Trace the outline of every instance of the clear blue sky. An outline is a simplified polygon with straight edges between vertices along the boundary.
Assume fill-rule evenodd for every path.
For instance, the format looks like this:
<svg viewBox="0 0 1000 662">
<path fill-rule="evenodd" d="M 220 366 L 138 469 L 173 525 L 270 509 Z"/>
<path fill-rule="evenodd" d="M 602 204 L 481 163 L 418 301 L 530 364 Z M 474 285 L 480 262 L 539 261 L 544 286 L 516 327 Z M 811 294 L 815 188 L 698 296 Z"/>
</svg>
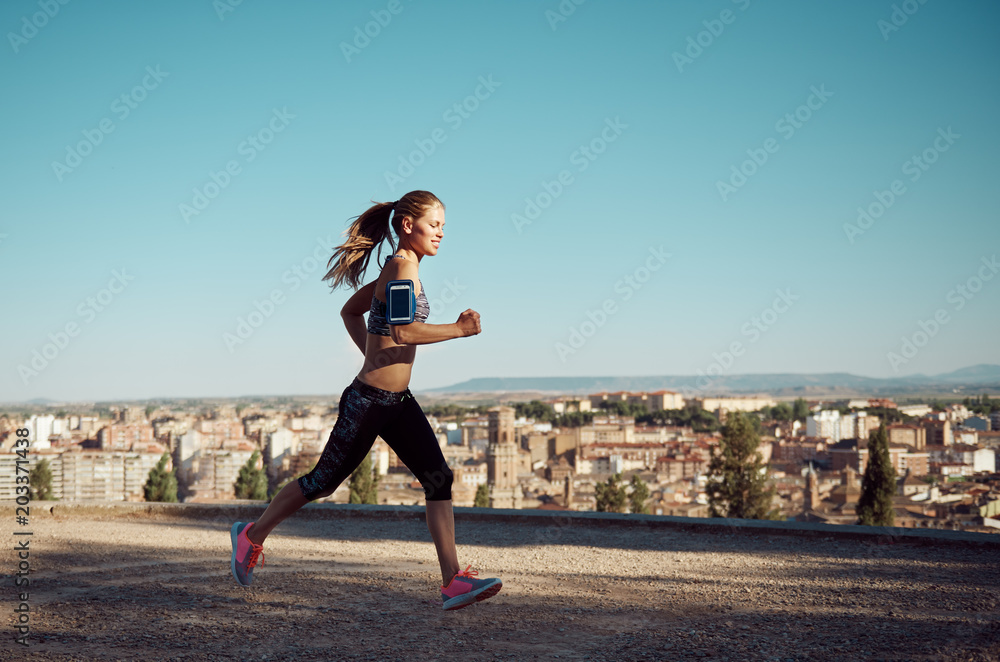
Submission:
<svg viewBox="0 0 1000 662">
<path fill-rule="evenodd" d="M 483 334 L 419 348 L 411 388 L 418 390 L 485 376 L 698 374 L 737 341 L 743 353 L 719 369 L 723 374 L 846 371 L 871 377 L 944 372 L 976 363 L 999 363 L 1000 276 L 963 297 L 956 291 L 999 252 L 998 200 L 1000 7 L 987 1 L 931 1 L 893 19 L 893 2 L 586 2 L 557 22 L 558 2 L 244 2 L 223 13 L 224 0 L 69 2 L 48 18 L 38 1 L 12 0 L 0 5 L 0 69 L 6 88 L 0 171 L 6 194 L 0 237 L 4 306 L 0 400 L 340 393 L 363 363 L 338 315 L 351 290 L 331 291 L 321 279 L 329 253 L 318 240 L 339 242 L 351 216 L 412 189 L 430 189 L 447 204 L 445 237 L 438 256 L 422 261 L 420 276 L 434 308 L 428 323 L 451 323 L 468 307 L 481 313 Z M 277 288 L 283 301 L 233 352 L 224 340 Z M 889 360 L 940 309 L 949 317 L 904 363 Z M 392 189 L 385 176 L 435 135 L 444 140 Z M 845 227 L 896 183 L 896 194 L 881 216 L 849 237 Z M 529 225 L 515 221 L 562 173 L 565 185 Z M 37 375 L 22 373 L 52 335 L 64 341 Z M 194 189 L 215 195 L 197 215 L 181 213 L 197 202 Z M 614 308 L 599 327 L 584 324 L 609 299 Z M 212 182 L 231 160 L 236 173 L 218 190 Z M 754 153 L 763 165 L 745 164 L 746 180 L 732 175 Z M 798 298 L 773 310 L 778 289 Z M 570 346 L 573 328 L 589 334 L 580 347 Z M 622 279 L 631 274 L 649 278 L 636 290 Z M 461 291 L 446 304 L 450 282 Z M 911 162 L 926 152 L 933 165 Z M 86 301 L 105 300 L 100 313 Z"/>
</svg>

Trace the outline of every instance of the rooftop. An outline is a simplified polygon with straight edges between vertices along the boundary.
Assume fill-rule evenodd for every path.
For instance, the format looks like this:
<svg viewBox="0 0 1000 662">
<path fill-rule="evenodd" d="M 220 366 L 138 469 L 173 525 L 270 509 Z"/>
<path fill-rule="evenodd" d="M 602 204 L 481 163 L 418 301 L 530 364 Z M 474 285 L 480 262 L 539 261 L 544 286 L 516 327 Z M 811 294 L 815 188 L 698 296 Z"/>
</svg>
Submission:
<svg viewBox="0 0 1000 662">
<path fill-rule="evenodd" d="M 456 508 L 459 563 L 504 581 L 503 590 L 492 599 L 452 613 L 440 610 L 438 565 L 421 507 L 358 506 L 311 504 L 280 525 L 265 544 L 265 563 L 256 568 L 253 587 L 237 587 L 229 570 L 229 526 L 260 514 L 261 505 L 53 504 L 35 502 L 31 510 L 30 647 L 17 651 L 18 660 L 123 659 L 469 660 L 582 659 L 595 660 L 851 660 L 860 659 L 995 660 L 1000 652 L 1000 536 L 957 532 L 603 514 Z M 17 566 L 9 544 L 0 554 L 5 574 Z M 14 630 L 14 612 L 6 610 L 7 633 Z"/>
</svg>

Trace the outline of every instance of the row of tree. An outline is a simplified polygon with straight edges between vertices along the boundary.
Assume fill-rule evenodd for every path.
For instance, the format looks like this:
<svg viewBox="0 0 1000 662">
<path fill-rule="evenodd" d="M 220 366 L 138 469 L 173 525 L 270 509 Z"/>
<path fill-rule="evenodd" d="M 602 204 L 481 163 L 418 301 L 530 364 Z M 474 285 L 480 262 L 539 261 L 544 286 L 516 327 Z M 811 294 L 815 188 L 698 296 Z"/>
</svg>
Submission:
<svg viewBox="0 0 1000 662">
<path fill-rule="evenodd" d="M 646 502 L 650 495 L 647 484 L 634 473 L 629 484 L 625 485 L 621 483 L 622 477 L 621 473 L 615 473 L 605 482 L 599 482 L 595 484 L 596 507 L 597 512 L 607 512 L 624 513 L 627 502 L 629 512 L 639 514 L 650 514 Z"/>
<path fill-rule="evenodd" d="M 963 404 L 971 411 L 976 414 L 987 416 L 995 412 L 1000 411 L 1000 400 L 991 400 L 988 394 L 985 393 L 977 398 L 973 397 L 967 397 L 963 400 Z"/>
</svg>

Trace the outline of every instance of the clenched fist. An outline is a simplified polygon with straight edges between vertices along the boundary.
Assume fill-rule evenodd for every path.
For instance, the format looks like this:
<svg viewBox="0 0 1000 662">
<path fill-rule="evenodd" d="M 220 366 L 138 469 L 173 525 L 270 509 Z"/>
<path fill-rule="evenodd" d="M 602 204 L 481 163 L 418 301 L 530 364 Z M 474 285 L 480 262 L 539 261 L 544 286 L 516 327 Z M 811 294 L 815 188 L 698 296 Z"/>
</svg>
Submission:
<svg viewBox="0 0 1000 662">
<path fill-rule="evenodd" d="M 456 323 L 458 327 L 462 332 L 464 336 L 471 336 L 481 333 L 480 314 L 471 309 L 468 309 L 461 313 Z"/>
</svg>

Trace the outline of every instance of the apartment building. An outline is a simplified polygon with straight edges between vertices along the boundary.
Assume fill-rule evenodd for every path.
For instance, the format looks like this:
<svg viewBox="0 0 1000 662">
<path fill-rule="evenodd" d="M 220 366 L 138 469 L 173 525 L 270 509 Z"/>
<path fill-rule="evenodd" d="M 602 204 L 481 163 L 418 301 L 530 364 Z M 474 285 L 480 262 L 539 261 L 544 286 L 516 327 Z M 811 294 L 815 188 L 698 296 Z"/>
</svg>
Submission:
<svg viewBox="0 0 1000 662">
<path fill-rule="evenodd" d="M 17 469 L 19 456 L 12 451 L 0 453 L 0 500 L 14 500 L 18 497 L 16 476 L 25 476 L 36 467 L 37 463 L 44 459 L 48 461 L 50 471 L 52 475 L 52 496 L 56 499 L 63 499 L 62 488 L 62 466 L 59 460 L 60 452 L 47 450 L 39 451 L 32 450 L 28 453 L 27 462 L 21 464 L 22 469 L 20 474 Z"/>
<path fill-rule="evenodd" d="M 634 418 L 630 417 L 620 417 L 612 415 L 610 416 L 595 416 L 590 424 L 576 428 L 579 439 L 578 445 L 582 447 L 596 443 L 631 443 L 635 442 L 634 433 L 635 429 Z"/>
<path fill-rule="evenodd" d="M 134 421 L 127 422 L 116 422 L 102 428 L 98 431 L 97 438 L 100 449 L 104 451 L 126 451 L 147 445 L 154 441 L 154 427 L 146 421 Z"/>
<path fill-rule="evenodd" d="M 697 405 L 701 408 L 715 414 L 723 423 L 726 413 L 732 411 L 755 412 L 767 407 L 777 406 L 777 402 L 773 398 L 759 397 L 711 397 L 707 398 L 695 398 L 688 401 Z"/>
<path fill-rule="evenodd" d="M 592 411 L 592 405 L 589 397 L 574 398 L 572 397 L 560 397 L 542 401 L 553 408 L 554 413 L 561 415 L 569 413 L 586 412 Z"/>
<path fill-rule="evenodd" d="M 841 415 L 839 411 L 835 410 L 822 410 L 806 418 L 806 434 L 810 437 L 819 437 L 828 439 L 833 443 L 837 443 L 842 439 L 841 430 Z"/>
<path fill-rule="evenodd" d="M 605 442 L 585 445 L 581 448 L 577 462 L 577 471 L 582 474 L 644 470 L 654 470 L 660 457 L 669 456 L 673 451 L 668 445 L 660 443 L 624 443 Z"/>
<path fill-rule="evenodd" d="M 949 446 L 954 443 L 953 429 L 951 421 L 944 419 L 924 418 L 919 422 L 926 430 L 926 445 L 940 445 Z"/>
<path fill-rule="evenodd" d="M 912 447 L 917 450 L 922 450 L 926 448 L 927 444 L 927 431 L 924 426 L 911 424 L 893 424 L 887 426 L 887 435 L 889 443 L 907 445 Z M 856 438 L 868 439 L 868 436 Z"/>
<path fill-rule="evenodd" d="M 58 462 L 61 487 L 61 498 L 70 501 L 106 500 L 111 501 L 144 501 L 144 487 L 150 472 L 160 460 L 162 453 L 152 453 L 117 451 L 86 451 L 73 448 L 58 455 L 58 460 L 51 463 L 54 467 Z M 55 469 L 53 475 L 55 484 Z"/>
<path fill-rule="evenodd" d="M 829 462 L 828 439 L 821 437 L 806 437 L 799 439 L 779 439 L 772 443 L 771 461 L 775 463 L 802 465 L 808 462 Z"/>
<path fill-rule="evenodd" d="M 662 456 L 657 459 L 655 466 L 659 483 L 672 482 L 680 480 L 689 480 L 704 472 L 707 468 L 707 462 L 702 458 L 695 456 Z"/>
</svg>

